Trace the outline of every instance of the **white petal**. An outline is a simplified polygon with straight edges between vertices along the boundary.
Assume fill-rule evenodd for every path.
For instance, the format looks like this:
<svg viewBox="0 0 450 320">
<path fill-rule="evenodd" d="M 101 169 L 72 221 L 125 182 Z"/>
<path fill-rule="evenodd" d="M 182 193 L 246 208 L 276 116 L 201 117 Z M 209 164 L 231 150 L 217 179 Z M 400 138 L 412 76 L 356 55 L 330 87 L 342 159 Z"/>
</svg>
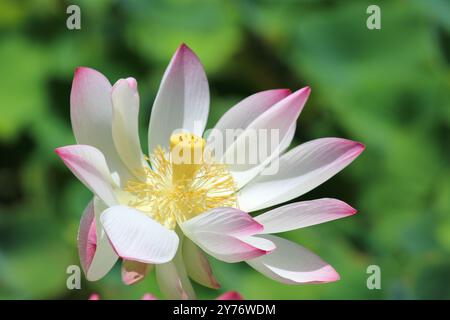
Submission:
<svg viewBox="0 0 450 320">
<path fill-rule="evenodd" d="M 269 254 L 251 260 L 245 261 L 251 266 L 266 276 L 277 281 L 287 284 L 318 283 L 330 282 L 339 280 L 339 275 L 332 267 L 315 254 L 304 248 L 290 241 L 271 235 L 265 235 L 260 236 L 275 243 L 277 249 Z"/>
<path fill-rule="evenodd" d="M 256 257 L 267 253 L 267 251 L 257 248 L 239 238 L 255 234 L 262 231 L 262 226 L 254 221 L 247 213 L 234 208 L 217 208 L 206 212 L 180 224 L 180 226 L 186 236 L 189 238 L 207 253 L 220 260 L 227 262 L 237 262 Z"/>
<path fill-rule="evenodd" d="M 257 216 L 254 219 L 263 225 L 264 229 L 262 233 L 266 234 L 284 232 L 301 228 L 345 217 L 356 213 L 356 210 L 344 202 L 336 199 L 331 199 L 325 198 L 315 200 L 293 203 L 280 207 Z"/>
<path fill-rule="evenodd" d="M 111 96 L 113 109 L 112 126 L 112 133 L 115 146 L 122 160 L 131 172 L 141 168 L 147 165 L 142 152 L 138 132 L 139 97 L 137 90 L 137 85 L 136 80 L 132 78 L 118 80 L 113 87 Z"/>
<path fill-rule="evenodd" d="M 157 222 L 136 209 L 124 206 L 113 206 L 101 214 L 101 221 L 104 229 L 115 250 L 121 258 L 147 263 L 151 263 L 158 264 L 168 262 L 174 257 L 178 247 L 179 239 L 175 232 L 166 228 Z"/>
<path fill-rule="evenodd" d="M 210 146 L 211 150 L 214 150 L 214 143 L 221 143 L 219 150 L 215 150 L 215 156 L 221 158 L 224 152 L 228 149 L 235 139 L 226 139 L 227 132 L 233 131 L 236 133 L 247 128 L 255 119 L 279 101 L 288 96 L 292 92 L 288 89 L 276 89 L 259 92 L 246 98 L 231 108 L 221 117 L 208 137 L 207 141 Z"/>
<path fill-rule="evenodd" d="M 210 288 L 216 289 L 220 287 L 220 285 L 217 281 L 213 274 L 211 267 L 207 258 L 199 248 L 189 239 L 185 237 L 183 241 L 183 256 L 186 269 L 190 278 L 191 278 L 198 283 Z"/>
<path fill-rule="evenodd" d="M 274 243 L 267 239 L 257 236 L 247 236 L 243 237 L 239 237 L 239 239 L 254 247 L 264 251 L 266 252 L 270 252 L 276 249 L 276 245 Z"/>
<path fill-rule="evenodd" d="M 200 136 L 203 134 L 207 119 L 209 110 L 209 91 L 207 79 L 203 68 L 197 56 L 184 44 L 178 48 L 165 72 L 152 109 L 149 128 L 149 153 L 159 145 L 168 149 L 169 143 L 169 139 L 174 130 L 183 129 Z"/>
<path fill-rule="evenodd" d="M 107 205 L 112 206 L 118 203 L 115 193 L 116 193 L 117 186 L 113 180 L 109 169 L 103 154 L 97 149 L 91 146 L 85 145 L 72 145 L 55 149 L 55 151 L 67 166 L 81 182 L 95 194 L 103 200 Z"/>
<path fill-rule="evenodd" d="M 194 234 L 200 232 L 204 232 L 222 234 L 237 236 L 244 236 L 251 235 L 261 232 L 263 227 L 260 224 L 253 220 L 251 216 L 244 212 L 238 209 L 230 207 L 219 207 L 205 212 L 181 224 L 183 230 L 188 232 L 188 234 Z"/>
<path fill-rule="evenodd" d="M 351 163 L 363 150 L 364 146 L 360 143 L 344 139 L 334 138 L 322 138 L 305 143 L 293 149 L 281 156 L 277 164 L 278 171 L 273 171 L 273 167 L 268 167 L 255 179 L 241 190 L 238 196 L 239 205 L 241 209 L 248 212 L 258 210 L 291 200 L 311 190 L 327 180 Z M 271 174 L 265 174 L 270 171 L 275 172 Z"/>
<path fill-rule="evenodd" d="M 81 264 L 88 280 L 91 281 L 96 281 L 102 278 L 112 269 L 118 258 L 117 254 L 115 253 L 96 218 L 99 214 L 97 213 L 103 211 L 105 207 L 104 204 L 100 206 L 98 198 L 94 198 L 94 201 L 91 201 L 85 211 L 81 220 L 78 238 L 80 258 Z M 84 232 L 88 229 L 88 233 Z"/>
<path fill-rule="evenodd" d="M 76 69 L 73 81 L 70 99 L 71 105 L 71 116 L 72 126 L 77 143 L 94 146 L 98 149 L 105 155 L 108 165 L 113 173 L 117 172 L 123 182 L 130 178 L 130 173 L 124 165 L 118 154 L 114 145 L 112 134 L 112 114 L 111 91 L 111 85 L 104 75 L 97 71 L 86 67 L 80 67 Z"/>
<path fill-rule="evenodd" d="M 103 237 L 98 240 L 97 245 L 96 253 L 88 270 L 86 274 L 86 279 L 90 281 L 95 281 L 99 280 L 105 276 L 113 267 L 118 259 L 119 258 L 106 237 Z"/>
<path fill-rule="evenodd" d="M 81 265 L 86 274 L 91 263 L 95 253 L 97 240 L 96 241 L 95 222 L 95 217 L 94 210 L 93 201 L 90 201 L 88 205 L 84 211 L 81 219 L 77 237 L 78 243 L 78 248 Z"/>
<path fill-rule="evenodd" d="M 228 149 L 221 160 L 229 165 L 229 169 L 239 188 L 245 185 L 266 167 L 273 158 L 277 157 L 282 152 L 289 146 L 294 136 L 297 119 L 305 104 L 310 94 L 310 88 L 306 87 L 293 93 L 274 105 L 253 121 Z"/>
<path fill-rule="evenodd" d="M 168 299 L 181 299 L 185 300 L 190 299 L 195 299 L 196 297 L 195 293 L 187 274 L 183 261 L 181 250 L 179 250 L 173 260 L 169 262 L 162 264 L 156 265 L 156 278 L 160 289 L 164 296 Z"/>
</svg>

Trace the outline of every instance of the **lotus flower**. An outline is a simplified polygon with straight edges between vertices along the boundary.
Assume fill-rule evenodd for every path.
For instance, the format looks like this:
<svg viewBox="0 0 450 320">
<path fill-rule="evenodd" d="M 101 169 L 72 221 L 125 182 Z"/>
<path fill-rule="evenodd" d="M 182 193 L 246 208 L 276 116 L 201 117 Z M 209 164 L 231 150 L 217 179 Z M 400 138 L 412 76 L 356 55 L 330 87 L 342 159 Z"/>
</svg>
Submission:
<svg viewBox="0 0 450 320">
<path fill-rule="evenodd" d="M 338 138 L 323 138 L 304 143 L 286 152 L 293 138 L 297 121 L 310 93 L 309 86 L 294 92 L 284 89 L 270 90 L 257 93 L 240 102 L 223 115 L 214 128 L 213 133 L 240 132 L 233 140 L 225 143 L 222 151 L 214 149 L 216 133 L 203 138 L 209 110 L 209 90 L 205 72 L 196 55 L 185 45 L 180 45 L 165 72 L 153 105 L 148 133 L 148 157 L 143 154 L 138 133 L 139 98 L 136 80 L 132 78 L 120 79 L 113 86 L 101 73 L 86 67 L 76 68 L 71 91 L 71 121 L 77 144 L 59 148 L 55 150 L 73 174 L 95 194 L 82 215 L 78 236 L 80 260 L 88 281 L 100 280 L 111 269 L 118 259 L 122 258 L 122 279 L 128 285 L 143 279 L 153 267 L 161 290 L 167 298 L 195 298 L 189 278 L 209 288 L 218 288 L 219 284 L 213 275 L 205 252 L 219 260 L 230 263 L 244 261 L 267 277 L 289 284 L 330 282 L 339 279 L 337 272 L 319 257 L 297 244 L 270 234 L 292 230 L 352 215 L 357 211 L 343 202 L 332 198 L 292 203 L 252 217 L 249 212 L 265 209 L 294 199 L 326 181 L 353 161 L 365 149 L 361 143 Z M 252 163 L 227 164 L 228 154 L 246 154 L 246 140 L 254 132 L 267 129 L 276 131 L 280 139 L 266 146 L 269 152 Z M 201 158 L 190 161 L 175 161 L 178 155 L 190 155 L 201 154 Z M 270 143 L 258 138 L 258 144 Z M 271 168 L 276 162 L 278 170 Z"/>
</svg>

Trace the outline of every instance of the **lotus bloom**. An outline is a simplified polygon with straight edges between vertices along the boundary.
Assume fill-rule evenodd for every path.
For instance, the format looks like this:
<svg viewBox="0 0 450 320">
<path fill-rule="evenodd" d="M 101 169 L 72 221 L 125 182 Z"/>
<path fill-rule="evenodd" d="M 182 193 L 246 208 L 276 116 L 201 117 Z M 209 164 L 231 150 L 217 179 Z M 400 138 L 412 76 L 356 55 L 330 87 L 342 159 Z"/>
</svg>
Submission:
<svg viewBox="0 0 450 320">
<path fill-rule="evenodd" d="M 131 284 L 141 280 L 153 267 L 161 290 L 167 298 L 195 298 L 189 278 L 209 288 L 218 288 L 219 284 L 213 275 L 205 253 L 228 263 L 244 261 L 263 274 L 280 282 L 292 284 L 330 282 L 340 278 L 331 266 L 305 248 L 271 234 L 292 230 L 344 217 L 356 213 L 352 207 L 336 199 L 323 199 L 293 203 L 271 210 L 253 218 L 249 213 L 277 205 L 298 197 L 324 182 L 352 162 L 365 149 L 361 143 L 338 138 L 324 138 L 307 142 L 286 152 L 293 138 L 297 120 L 311 91 L 306 87 L 294 92 L 284 89 L 263 91 L 246 98 L 226 112 L 216 125 L 213 132 L 224 133 L 229 129 L 240 133 L 222 146 L 223 150 L 214 150 L 213 135 L 203 138 L 209 110 L 209 87 L 204 70 L 196 55 L 186 45 L 180 45 L 164 74 L 152 108 L 148 134 L 148 157 L 143 154 L 138 133 L 139 98 L 136 80 L 132 78 L 120 79 L 113 86 L 101 73 L 89 68 L 76 68 L 71 93 L 71 121 L 77 144 L 58 148 L 56 152 L 68 167 L 94 194 L 81 219 L 78 237 L 80 260 L 88 280 L 99 280 L 110 270 L 118 259 L 122 258 L 122 275 L 124 283 Z M 269 152 L 252 163 L 226 163 L 227 155 L 245 153 L 247 137 L 253 132 L 266 129 L 276 130 L 279 140 L 270 142 Z M 198 161 L 174 161 L 177 155 L 201 155 Z M 276 161 L 279 170 L 269 172 Z"/>
</svg>

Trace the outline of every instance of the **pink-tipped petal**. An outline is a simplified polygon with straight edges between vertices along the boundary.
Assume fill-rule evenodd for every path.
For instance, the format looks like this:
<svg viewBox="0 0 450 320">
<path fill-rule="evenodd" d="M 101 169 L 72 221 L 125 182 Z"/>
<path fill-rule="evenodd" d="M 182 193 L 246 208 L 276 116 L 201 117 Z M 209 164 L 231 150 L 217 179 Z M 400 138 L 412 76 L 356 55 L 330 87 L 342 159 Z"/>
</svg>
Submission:
<svg viewBox="0 0 450 320">
<path fill-rule="evenodd" d="M 121 160 L 117 152 L 113 141 L 112 132 L 112 118 L 111 85 L 104 75 L 93 69 L 82 67 L 76 69 L 73 81 L 70 99 L 71 109 L 71 118 L 73 131 L 78 144 L 83 144 L 90 145 L 98 149 L 105 155 L 108 165 L 112 172 L 117 172 L 121 179 L 126 181 L 131 175 Z"/>
<path fill-rule="evenodd" d="M 277 103 L 255 119 L 235 141 L 227 150 L 221 160 L 229 165 L 229 169 L 238 187 L 241 188 L 261 172 L 270 161 L 276 157 L 286 149 L 290 144 L 294 136 L 297 120 L 310 94 L 310 87 L 305 87 L 291 94 Z"/>
<path fill-rule="evenodd" d="M 111 206 L 118 203 L 114 189 L 116 187 L 105 159 L 102 153 L 97 149 L 91 146 L 85 145 L 72 145 L 55 149 L 56 152 L 66 165 L 81 182 L 95 194 L 103 200 L 107 204 Z"/>
<path fill-rule="evenodd" d="M 217 297 L 216 300 L 244 300 L 243 296 L 239 293 L 235 291 L 229 291 L 231 292 L 227 292 Z"/>
<path fill-rule="evenodd" d="M 96 281 L 102 278 L 112 269 L 118 258 L 105 235 L 99 223 L 97 223 L 97 211 L 104 211 L 104 205 L 99 205 L 99 200 L 96 198 L 89 203 L 84 212 L 81 219 L 78 234 L 78 248 L 81 265 L 88 281 Z"/>
<path fill-rule="evenodd" d="M 181 250 L 179 250 L 172 261 L 162 264 L 155 265 L 156 273 L 156 279 L 161 292 L 167 300 L 168 299 L 187 300 L 196 299 L 195 292 L 190 281 L 184 264 Z"/>
<path fill-rule="evenodd" d="M 183 129 L 193 133 L 199 136 L 203 134 L 207 119 L 209 110 L 209 91 L 208 84 L 205 72 L 198 58 L 190 48 L 183 44 L 177 50 L 171 60 L 165 72 L 161 83 L 152 109 L 149 128 L 149 151 L 154 150 L 158 145 L 168 148 L 169 139 L 174 130 L 179 129 Z"/>
<path fill-rule="evenodd" d="M 360 143 L 349 140 L 337 138 L 323 138 L 307 142 L 291 150 L 280 157 L 279 161 L 273 163 L 267 168 L 256 178 L 247 185 L 239 192 L 238 199 L 240 208 L 248 212 L 259 210 L 294 199 L 313 189 L 333 176 L 348 165 L 364 150 L 364 146 Z M 277 170 L 274 171 L 272 165 L 276 165 Z"/>
<path fill-rule="evenodd" d="M 339 280 L 339 275 L 329 264 L 325 262 L 319 257 L 313 253 L 299 245 L 290 241 L 271 235 L 260 236 L 275 243 L 277 249 L 271 253 L 251 260 L 245 261 L 251 266 L 264 275 L 272 279 L 282 283 L 288 284 L 321 283 L 331 282 Z"/>
<path fill-rule="evenodd" d="M 167 262 L 173 259 L 177 250 L 179 239 L 174 231 L 168 229 L 143 213 L 133 208 L 122 206 L 114 206 L 104 211 L 101 216 L 101 222 L 106 233 L 112 245 L 119 256 L 124 259 L 137 261 L 152 264 L 158 264 Z"/>
<path fill-rule="evenodd" d="M 152 294 L 146 293 L 146 295 L 145 293 L 141 299 L 142 300 L 158 300 L 158 298 Z"/>
<path fill-rule="evenodd" d="M 263 226 L 258 223 L 247 213 L 235 208 L 229 207 L 220 207 L 218 208 L 212 209 L 182 223 L 183 230 L 185 230 L 189 233 L 200 233 L 204 232 L 222 234 L 236 236 L 242 236 L 242 237 L 256 234 L 263 230 Z"/>
<path fill-rule="evenodd" d="M 254 219 L 263 225 L 264 229 L 262 233 L 267 234 L 284 232 L 322 223 L 334 220 L 355 214 L 356 210 L 344 202 L 334 199 L 325 198 L 315 200 L 292 203 L 272 210 L 255 217 Z"/>
<path fill-rule="evenodd" d="M 236 130 L 236 133 L 245 129 L 259 116 L 262 114 L 275 104 L 286 97 L 292 92 L 288 89 L 276 89 L 274 90 L 268 90 L 256 93 L 246 98 L 231 108 L 221 117 L 208 137 L 208 144 L 214 151 L 214 143 L 220 143 L 221 145 L 215 153 L 216 157 L 221 158 L 224 152 L 230 147 L 234 140 L 230 139 L 226 139 L 226 134 L 232 130 Z"/>
<path fill-rule="evenodd" d="M 119 79 L 113 86 L 111 96 L 113 113 L 112 120 L 112 130 L 113 140 L 118 153 L 122 160 L 131 172 L 134 172 L 138 169 L 147 166 L 141 147 L 138 131 L 139 97 L 137 90 L 137 84 L 135 78 Z"/>
<path fill-rule="evenodd" d="M 100 296 L 98 294 L 94 293 L 90 295 L 88 299 L 89 300 L 100 300 Z"/>
<path fill-rule="evenodd" d="M 127 285 L 132 285 L 137 283 L 144 279 L 150 270 L 152 266 L 148 264 L 135 261 L 127 260 L 122 260 L 122 267 L 121 271 L 122 279 L 123 283 Z"/>
<path fill-rule="evenodd" d="M 263 227 L 252 219 L 250 215 L 238 209 L 228 207 L 226 208 L 218 208 L 210 210 L 187 221 L 180 225 L 185 235 L 207 253 L 220 260 L 227 262 L 237 262 L 253 258 L 267 253 L 267 251 L 254 246 L 240 239 L 261 232 Z"/>
<path fill-rule="evenodd" d="M 267 239 L 261 238 L 263 237 L 253 236 L 247 236 L 243 237 L 239 237 L 240 240 L 254 247 L 266 252 L 267 254 L 271 252 L 276 249 L 276 245 L 274 243 Z M 263 231 L 259 232 L 263 234 Z"/>
<path fill-rule="evenodd" d="M 207 258 L 199 248 L 188 238 L 184 238 L 183 243 L 183 257 L 185 266 L 189 277 L 198 283 L 204 286 L 215 289 L 221 288 L 219 284 L 214 276 L 209 262 Z"/>
<path fill-rule="evenodd" d="M 86 275 L 93 259 L 95 254 L 97 245 L 96 232 L 95 218 L 94 207 L 93 201 L 90 201 L 85 210 L 82 216 L 79 227 L 77 239 L 78 241 L 78 249 L 80 260 L 81 266 Z"/>
<path fill-rule="evenodd" d="M 137 83 L 136 79 L 132 77 L 129 77 L 125 79 L 128 83 L 131 89 L 135 91 L 137 91 Z"/>
</svg>

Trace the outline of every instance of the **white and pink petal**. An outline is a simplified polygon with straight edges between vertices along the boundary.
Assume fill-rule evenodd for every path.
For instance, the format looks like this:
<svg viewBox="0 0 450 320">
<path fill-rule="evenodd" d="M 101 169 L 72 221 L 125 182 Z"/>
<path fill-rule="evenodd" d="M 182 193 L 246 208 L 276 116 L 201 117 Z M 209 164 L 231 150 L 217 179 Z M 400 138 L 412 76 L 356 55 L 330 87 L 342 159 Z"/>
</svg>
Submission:
<svg viewBox="0 0 450 320">
<path fill-rule="evenodd" d="M 195 292 L 189 279 L 183 260 L 181 247 L 173 260 L 163 264 L 156 265 L 156 276 L 157 282 L 162 293 L 167 299 L 188 300 L 195 299 L 196 297 Z"/>
<path fill-rule="evenodd" d="M 216 298 L 215 300 L 244 300 L 243 296 L 239 293 L 235 291 L 228 291 L 230 292 L 226 292 Z"/>
<path fill-rule="evenodd" d="M 96 222 L 96 213 L 97 207 L 94 200 L 89 203 L 82 216 L 78 233 L 78 249 L 82 268 L 88 281 L 96 281 L 104 277 L 112 268 L 118 259 L 117 255 L 109 243 L 108 239 L 102 234 L 97 232 L 98 226 Z"/>
<path fill-rule="evenodd" d="M 104 211 L 101 216 L 101 222 L 106 233 L 112 245 L 117 253 L 121 258 L 150 264 L 158 264 L 165 263 L 173 259 L 177 251 L 179 239 L 176 233 L 172 230 L 168 229 L 142 212 L 133 208 L 122 206 L 114 206 Z"/>
<path fill-rule="evenodd" d="M 58 148 L 54 150 L 66 165 L 81 182 L 108 205 L 111 206 L 117 204 L 118 202 L 116 195 L 117 186 L 111 175 L 110 171 L 103 154 L 97 148 L 87 145 L 71 145 Z"/>
<path fill-rule="evenodd" d="M 244 131 L 227 150 L 221 160 L 228 165 L 230 172 L 235 180 L 238 188 L 243 187 L 263 170 L 269 163 L 289 146 L 294 136 L 297 120 L 310 94 L 310 87 L 305 87 L 291 94 L 274 105 L 259 116 L 246 127 Z"/>
<path fill-rule="evenodd" d="M 78 249 L 80 260 L 81 265 L 83 270 L 86 274 L 92 261 L 94 257 L 97 245 L 96 232 L 95 218 L 93 201 L 90 201 L 84 211 L 80 222 L 77 239 L 78 241 Z"/>
<path fill-rule="evenodd" d="M 217 281 L 213 274 L 212 269 L 208 260 L 204 253 L 200 250 L 198 246 L 189 239 L 185 237 L 183 240 L 183 253 L 182 251 L 185 266 L 188 274 L 191 279 L 200 284 L 207 287 L 211 288 L 216 289 L 220 288 L 220 285 Z"/>
<path fill-rule="evenodd" d="M 113 86 L 111 96 L 113 113 L 112 114 L 112 134 L 114 143 L 118 153 L 122 160 L 130 171 L 132 173 L 141 168 L 147 165 L 141 147 L 138 131 L 139 97 L 137 89 L 137 81 L 133 78 L 119 79 Z"/>
<path fill-rule="evenodd" d="M 342 218 L 356 213 L 356 210 L 344 202 L 336 199 L 323 198 L 314 200 L 298 202 L 285 205 L 259 215 L 253 218 L 264 226 L 263 234 L 267 234 L 284 232 L 322 223 Z"/>
<path fill-rule="evenodd" d="M 251 260 L 245 261 L 252 267 L 267 277 L 282 283 L 289 284 L 322 283 L 331 282 L 339 280 L 339 275 L 334 268 L 310 251 L 295 243 L 272 235 L 261 235 L 261 237 L 271 241 L 276 245 L 277 249 L 269 254 Z"/>
<path fill-rule="evenodd" d="M 229 207 L 223 207 L 210 210 L 191 219 L 180 224 L 180 226 L 186 236 L 196 244 L 203 250 L 212 256 L 223 261 L 232 263 L 254 258 L 262 255 L 267 254 L 267 250 L 262 249 L 255 246 L 242 239 L 258 233 L 262 231 L 263 227 L 243 211 Z"/>
<path fill-rule="evenodd" d="M 283 155 L 268 167 L 256 178 L 247 185 L 239 192 L 238 199 L 240 208 L 248 212 L 259 210 L 291 200 L 315 188 L 336 174 L 352 162 L 364 149 L 364 145 L 358 142 L 337 138 L 323 138 L 307 142 L 291 150 Z"/>
<path fill-rule="evenodd" d="M 152 108 L 148 134 L 149 144 L 149 153 L 159 145 L 163 147 L 168 148 L 169 139 L 173 132 L 180 129 L 202 136 L 206 124 L 209 111 L 209 90 L 208 83 L 205 72 L 198 58 L 193 51 L 184 44 L 182 44 L 175 53 L 170 62 L 165 72 Z"/>
<path fill-rule="evenodd" d="M 288 89 L 275 89 L 273 90 L 268 90 L 256 93 L 246 98 L 228 110 L 219 120 L 208 136 L 207 142 L 210 149 L 215 151 L 215 156 L 221 158 L 223 154 L 231 145 L 235 139 L 227 139 L 227 134 L 233 133 L 234 138 L 236 138 L 258 117 L 279 101 L 288 96 L 292 92 Z M 217 145 L 218 148 L 213 148 Z"/>
<path fill-rule="evenodd" d="M 130 176 L 129 172 L 118 155 L 113 141 L 112 130 L 112 118 L 111 85 L 107 78 L 102 74 L 94 69 L 83 67 L 78 67 L 75 72 L 70 98 L 72 127 L 77 143 L 82 144 L 90 145 L 98 149 L 105 155 L 108 165 L 113 173 L 117 173 L 121 181 L 126 181 Z"/>
</svg>

